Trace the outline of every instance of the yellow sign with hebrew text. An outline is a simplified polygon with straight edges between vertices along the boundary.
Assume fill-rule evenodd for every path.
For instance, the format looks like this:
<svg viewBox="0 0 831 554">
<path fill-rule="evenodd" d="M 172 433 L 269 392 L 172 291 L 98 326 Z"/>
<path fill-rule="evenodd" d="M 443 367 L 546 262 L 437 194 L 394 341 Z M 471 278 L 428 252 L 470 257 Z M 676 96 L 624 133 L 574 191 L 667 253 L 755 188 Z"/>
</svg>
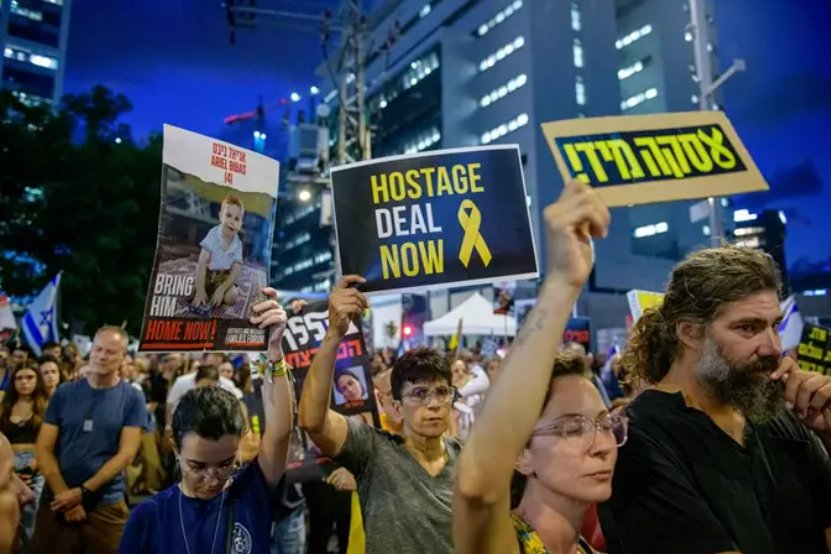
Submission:
<svg viewBox="0 0 831 554">
<path fill-rule="evenodd" d="M 574 119 L 544 123 L 542 129 L 564 180 L 579 179 L 594 186 L 608 206 L 619 206 L 718 196 L 756 191 L 768 190 L 768 185 L 724 113 L 716 111 L 689 112 Z"/>
</svg>

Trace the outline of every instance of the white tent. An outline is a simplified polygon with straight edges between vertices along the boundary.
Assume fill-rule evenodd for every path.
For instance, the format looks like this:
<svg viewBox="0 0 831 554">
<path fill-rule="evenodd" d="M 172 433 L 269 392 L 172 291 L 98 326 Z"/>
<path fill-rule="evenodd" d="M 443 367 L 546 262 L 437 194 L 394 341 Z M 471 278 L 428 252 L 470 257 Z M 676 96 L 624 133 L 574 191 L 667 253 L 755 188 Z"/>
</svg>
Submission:
<svg viewBox="0 0 831 554">
<path fill-rule="evenodd" d="M 493 313 L 493 304 L 477 292 L 453 310 L 438 318 L 424 324 L 424 335 L 429 336 L 451 336 L 456 333 L 459 320 L 463 320 L 462 335 L 504 336 L 514 336 L 516 332 L 516 322 L 514 317 L 496 314 Z"/>
</svg>

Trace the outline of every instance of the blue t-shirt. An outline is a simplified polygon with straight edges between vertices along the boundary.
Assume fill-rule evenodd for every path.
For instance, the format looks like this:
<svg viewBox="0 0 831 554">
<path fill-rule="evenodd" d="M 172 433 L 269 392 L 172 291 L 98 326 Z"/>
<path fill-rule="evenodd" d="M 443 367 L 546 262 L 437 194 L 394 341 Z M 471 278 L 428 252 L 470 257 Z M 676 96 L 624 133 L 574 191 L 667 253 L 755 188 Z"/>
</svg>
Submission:
<svg viewBox="0 0 831 554">
<path fill-rule="evenodd" d="M 123 380 L 113 387 L 105 389 L 93 389 L 85 379 L 75 382 L 65 383 L 58 387 L 49 403 L 44 421 L 60 428 L 55 451 L 62 477 L 70 488 L 79 486 L 98 472 L 106 462 L 117 454 L 122 430 L 126 427 L 143 428 L 147 423 L 147 412 L 142 395 Z M 107 505 L 116 503 L 123 499 L 125 489 L 124 478 L 120 474 L 97 492 L 97 505 Z M 52 494 L 47 485 L 43 493 L 45 499 L 51 500 Z M 90 427 L 85 421 L 92 421 Z"/>
<path fill-rule="evenodd" d="M 238 472 L 224 492 L 210 500 L 191 498 L 183 495 L 178 485 L 174 485 L 142 503 L 133 510 L 125 527 L 118 554 L 186 554 L 189 550 L 191 554 L 211 554 L 211 546 L 215 544 L 213 554 L 270 554 L 272 517 L 270 499 L 272 493 L 256 460 Z M 228 547 L 228 528 L 232 528 L 230 550 Z"/>
</svg>

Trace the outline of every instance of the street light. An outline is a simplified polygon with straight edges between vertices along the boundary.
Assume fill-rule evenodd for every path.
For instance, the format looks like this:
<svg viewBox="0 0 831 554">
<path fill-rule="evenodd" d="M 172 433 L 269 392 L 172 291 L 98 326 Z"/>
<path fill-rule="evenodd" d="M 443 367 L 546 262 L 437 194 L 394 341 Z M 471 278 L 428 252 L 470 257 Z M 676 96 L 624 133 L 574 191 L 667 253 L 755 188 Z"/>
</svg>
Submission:
<svg viewBox="0 0 831 554">
<path fill-rule="evenodd" d="M 311 193 L 308 189 L 304 189 L 299 192 L 298 197 L 301 202 L 308 202 L 311 198 Z"/>
<path fill-rule="evenodd" d="M 310 88 L 310 94 L 314 96 L 315 95 L 319 94 L 320 91 L 319 88 L 313 85 Z"/>
<path fill-rule="evenodd" d="M 290 96 L 290 97 L 293 102 L 297 102 L 300 101 L 301 97 L 298 93 L 294 92 L 292 92 Z"/>
</svg>

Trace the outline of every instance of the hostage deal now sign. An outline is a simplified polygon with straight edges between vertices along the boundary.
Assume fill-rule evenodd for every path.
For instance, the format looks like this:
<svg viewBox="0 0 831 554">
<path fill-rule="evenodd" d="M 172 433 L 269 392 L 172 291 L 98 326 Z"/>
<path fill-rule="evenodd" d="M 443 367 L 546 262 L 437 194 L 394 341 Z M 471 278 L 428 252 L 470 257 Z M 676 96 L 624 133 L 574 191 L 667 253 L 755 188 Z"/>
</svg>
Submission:
<svg viewBox="0 0 831 554">
<path fill-rule="evenodd" d="M 365 291 L 387 291 L 489 282 L 496 280 L 535 278 L 538 272 L 518 146 L 495 146 L 452 150 L 385 158 L 333 168 L 331 178 L 341 274 L 360 274 L 367 280 Z"/>
</svg>

